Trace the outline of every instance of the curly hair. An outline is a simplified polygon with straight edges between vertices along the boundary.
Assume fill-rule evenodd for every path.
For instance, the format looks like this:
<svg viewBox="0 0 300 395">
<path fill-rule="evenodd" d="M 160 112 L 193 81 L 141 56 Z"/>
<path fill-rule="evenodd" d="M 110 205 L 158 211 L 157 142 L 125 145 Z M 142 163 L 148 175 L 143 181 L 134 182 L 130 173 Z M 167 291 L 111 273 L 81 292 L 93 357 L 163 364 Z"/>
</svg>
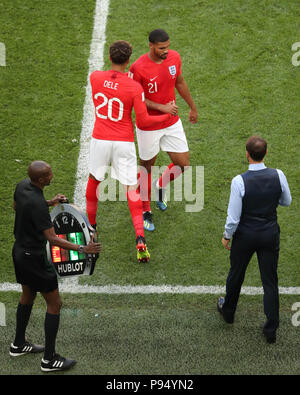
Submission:
<svg viewBox="0 0 300 395">
<path fill-rule="evenodd" d="M 112 62 L 116 64 L 124 64 L 130 57 L 132 53 L 132 47 L 130 43 L 126 41 L 121 40 L 117 41 L 116 41 L 110 45 L 109 51 L 110 57 Z"/>
</svg>

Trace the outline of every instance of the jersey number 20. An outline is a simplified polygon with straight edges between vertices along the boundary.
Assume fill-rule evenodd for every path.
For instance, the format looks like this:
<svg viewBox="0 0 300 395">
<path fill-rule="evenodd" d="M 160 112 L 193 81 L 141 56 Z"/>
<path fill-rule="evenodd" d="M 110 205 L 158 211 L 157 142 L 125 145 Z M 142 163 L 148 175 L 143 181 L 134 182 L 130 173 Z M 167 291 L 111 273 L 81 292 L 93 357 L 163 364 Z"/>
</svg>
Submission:
<svg viewBox="0 0 300 395">
<path fill-rule="evenodd" d="M 112 121 L 117 122 L 121 120 L 123 118 L 124 108 L 123 102 L 118 98 L 112 98 L 108 99 L 104 94 L 99 92 L 99 93 L 95 94 L 94 97 L 96 100 L 100 97 L 102 97 L 103 101 L 101 104 L 96 107 L 96 113 L 99 118 L 104 119 L 109 119 Z M 118 103 L 119 112 L 117 118 L 113 117 L 112 112 L 113 106 L 113 102 Z M 106 115 L 99 113 L 99 109 L 103 107 L 107 107 L 107 115 Z"/>
</svg>

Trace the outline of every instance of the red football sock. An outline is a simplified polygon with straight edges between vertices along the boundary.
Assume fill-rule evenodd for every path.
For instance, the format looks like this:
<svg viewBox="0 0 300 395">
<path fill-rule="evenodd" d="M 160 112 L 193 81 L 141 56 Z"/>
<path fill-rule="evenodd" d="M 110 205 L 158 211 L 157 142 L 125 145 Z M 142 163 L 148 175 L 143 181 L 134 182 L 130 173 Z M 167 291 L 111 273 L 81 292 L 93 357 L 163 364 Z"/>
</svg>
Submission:
<svg viewBox="0 0 300 395">
<path fill-rule="evenodd" d="M 163 173 L 159 179 L 158 183 L 161 188 L 165 188 L 168 184 L 168 183 L 172 181 L 181 175 L 183 171 L 182 170 L 179 166 L 174 165 L 174 163 L 170 163 L 166 170 Z"/>
<path fill-rule="evenodd" d="M 100 183 L 100 181 L 89 178 L 88 181 L 86 191 L 86 208 L 88 219 L 91 225 L 95 225 L 96 223 L 97 208 L 98 204 L 97 189 Z"/>
<path fill-rule="evenodd" d="M 139 171 L 138 175 L 139 185 L 138 191 L 140 192 L 140 197 L 142 201 L 143 211 L 143 212 L 150 211 L 151 211 L 150 203 L 151 193 L 151 172 L 148 173 L 145 168 L 140 168 Z"/>
<path fill-rule="evenodd" d="M 128 204 L 132 220 L 136 235 L 136 237 L 140 235 L 144 237 L 143 218 L 143 208 L 139 193 L 135 190 L 130 190 L 127 192 L 127 196 Z"/>
</svg>

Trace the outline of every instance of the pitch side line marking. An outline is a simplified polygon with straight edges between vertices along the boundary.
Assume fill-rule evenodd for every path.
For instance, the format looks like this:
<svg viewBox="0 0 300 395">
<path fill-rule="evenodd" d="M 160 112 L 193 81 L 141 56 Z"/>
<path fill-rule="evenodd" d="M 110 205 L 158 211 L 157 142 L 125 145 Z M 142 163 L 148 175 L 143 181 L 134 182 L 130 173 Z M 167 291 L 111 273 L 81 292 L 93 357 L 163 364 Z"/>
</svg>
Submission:
<svg viewBox="0 0 300 395">
<path fill-rule="evenodd" d="M 85 212 L 85 194 L 88 177 L 88 169 L 89 147 L 95 119 L 94 107 L 92 99 L 91 87 L 89 81 L 89 76 L 93 70 L 101 70 L 104 64 L 103 55 L 106 38 L 105 33 L 107 16 L 109 9 L 109 0 L 97 0 L 95 8 L 93 32 L 90 49 L 90 53 L 88 62 L 89 66 L 86 88 L 86 93 L 83 113 L 82 128 L 80 140 L 80 151 L 78 159 L 76 181 L 74 196 L 74 203 Z"/>
<path fill-rule="evenodd" d="M 158 285 L 160 286 L 148 285 L 138 286 L 126 285 L 122 286 L 118 285 L 96 286 L 84 285 L 80 285 L 71 282 L 69 283 L 64 282 L 59 285 L 59 289 L 61 293 L 82 294 L 111 294 L 109 295 L 118 294 L 214 294 L 219 295 L 225 293 L 225 286 L 182 286 L 178 285 L 174 286 L 170 285 Z M 241 288 L 241 294 L 248 295 L 262 295 L 263 291 L 262 287 L 254 287 L 246 286 Z M 21 285 L 14 283 L 2 283 L 0 286 L 0 291 L 5 292 L 12 291 L 21 292 Z M 300 287 L 279 287 L 279 293 L 282 295 L 300 295 Z"/>
</svg>

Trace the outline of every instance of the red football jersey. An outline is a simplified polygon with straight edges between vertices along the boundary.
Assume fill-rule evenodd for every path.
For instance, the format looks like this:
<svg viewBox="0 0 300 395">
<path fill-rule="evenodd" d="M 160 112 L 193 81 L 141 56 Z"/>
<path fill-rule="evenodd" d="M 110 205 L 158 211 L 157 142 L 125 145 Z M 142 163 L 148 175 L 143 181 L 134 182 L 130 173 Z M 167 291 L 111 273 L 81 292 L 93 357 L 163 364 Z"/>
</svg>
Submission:
<svg viewBox="0 0 300 395">
<path fill-rule="evenodd" d="M 134 142 L 134 130 L 132 118 L 133 107 L 136 115 L 136 122 L 139 128 L 144 128 L 155 123 L 163 122 L 171 117 L 168 113 L 158 118 L 149 116 L 144 99 L 144 93 L 140 84 L 128 77 L 128 75 L 118 71 L 111 70 L 107 71 L 95 71 L 90 75 L 90 79 L 92 90 L 92 95 L 95 108 L 95 114 L 96 118 L 93 133 L 93 138 L 104 140 L 125 141 Z"/>
<path fill-rule="evenodd" d="M 175 85 L 177 77 L 181 74 L 181 59 L 179 53 L 173 50 L 169 50 L 167 58 L 162 61 L 162 63 L 156 63 L 149 58 L 148 53 L 143 55 L 132 64 L 129 70 L 130 76 L 141 84 L 144 90 L 146 98 L 157 103 L 165 104 L 171 101 L 175 100 Z M 170 126 L 178 121 L 179 117 L 177 116 L 172 116 L 165 122 L 154 127 L 143 128 L 146 130 L 155 130 L 164 128 Z M 160 111 L 147 109 L 150 115 L 162 115 Z"/>
</svg>

